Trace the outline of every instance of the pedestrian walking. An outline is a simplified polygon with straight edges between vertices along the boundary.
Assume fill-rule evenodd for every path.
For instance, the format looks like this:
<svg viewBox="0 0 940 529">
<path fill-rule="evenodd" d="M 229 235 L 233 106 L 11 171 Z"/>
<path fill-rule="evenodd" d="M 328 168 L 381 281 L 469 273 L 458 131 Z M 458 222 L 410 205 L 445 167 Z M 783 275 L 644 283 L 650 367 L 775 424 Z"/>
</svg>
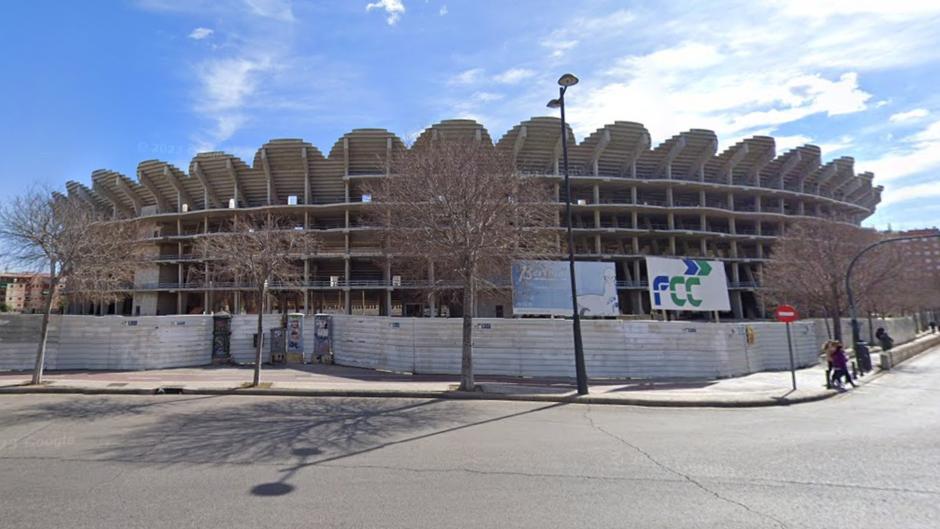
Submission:
<svg viewBox="0 0 940 529">
<path fill-rule="evenodd" d="M 835 340 L 828 340 L 821 346 L 821 354 L 824 358 L 827 364 L 826 374 L 826 385 L 827 389 L 832 387 L 832 374 L 833 370 L 832 355 L 834 348 Z"/>
<path fill-rule="evenodd" d="M 893 346 L 894 341 L 885 330 L 884 328 L 880 327 L 876 330 L 875 337 L 879 343 L 883 351 L 889 351 Z"/>
<path fill-rule="evenodd" d="M 929 325 L 932 334 L 937 332 L 937 323 L 934 321 L 930 321 L 928 325 Z"/>
<path fill-rule="evenodd" d="M 836 341 L 832 346 L 831 359 L 833 371 L 832 372 L 832 385 L 841 390 L 844 386 L 843 377 L 853 388 L 857 386 L 852 379 L 848 367 L 848 357 L 841 342 Z"/>
</svg>

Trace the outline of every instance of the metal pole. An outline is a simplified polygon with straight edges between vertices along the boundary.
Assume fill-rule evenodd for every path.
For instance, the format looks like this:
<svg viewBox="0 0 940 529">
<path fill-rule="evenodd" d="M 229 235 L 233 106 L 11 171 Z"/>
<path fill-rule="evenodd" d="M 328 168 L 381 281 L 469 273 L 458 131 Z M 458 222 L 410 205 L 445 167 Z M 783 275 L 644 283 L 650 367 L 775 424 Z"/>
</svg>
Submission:
<svg viewBox="0 0 940 529">
<path fill-rule="evenodd" d="M 582 395 L 588 394 L 588 387 L 584 356 L 580 319 L 578 308 L 575 267 L 573 226 L 571 200 L 571 191 L 568 164 L 567 139 L 567 129 L 565 119 L 564 95 L 567 87 L 563 86 L 559 88 L 559 96 L 561 120 L 561 134 L 563 153 L 563 162 L 564 180 L 566 192 L 566 209 L 568 244 L 568 253 L 571 291 L 573 307 L 573 327 L 575 354 L 575 361 L 577 385 L 577 394 Z"/>
<path fill-rule="evenodd" d="M 794 359 L 792 343 L 791 334 L 791 329 L 790 322 L 785 322 L 786 328 L 789 356 L 791 375 L 792 385 L 792 389 L 795 391 L 797 387 L 795 372 L 795 363 Z"/>
</svg>

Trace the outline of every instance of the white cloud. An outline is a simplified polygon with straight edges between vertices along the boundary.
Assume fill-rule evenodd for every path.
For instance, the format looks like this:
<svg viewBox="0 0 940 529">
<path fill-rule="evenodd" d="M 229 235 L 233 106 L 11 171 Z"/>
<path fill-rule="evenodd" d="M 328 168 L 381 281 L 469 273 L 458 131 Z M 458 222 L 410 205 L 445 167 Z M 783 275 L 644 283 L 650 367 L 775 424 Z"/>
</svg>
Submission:
<svg viewBox="0 0 940 529">
<path fill-rule="evenodd" d="M 388 25 L 395 25 L 403 14 L 405 13 L 405 7 L 402 0 L 378 0 L 378 1 L 367 4 L 366 9 L 367 12 L 374 10 L 372 9 L 383 10 L 388 14 L 386 21 Z"/>
<path fill-rule="evenodd" d="M 285 22 L 295 22 L 295 18 L 293 12 L 291 0 L 137 0 L 133 2 L 140 8 L 151 11 L 194 14 L 203 17 L 207 15 L 229 16 L 243 12 L 263 18 Z"/>
<path fill-rule="evenodd" d="M 866 15 L 876 15 L 886 17 L 904 17 L 913 15 L 918 16 L 940 13 L 940 6 L 935 2 L 920 0 L 895 0 L 888 2 L 881 0 L 829 0 L 822 2 L 815 0 L 772 0 L 771 3 L 781 7 L 781 12 L 795 16 L 823 19 L 839 16 Z"/>
<path fill-rule="evenodd" d="M 457 85 L 466 85 L 475 83 L 483 79 L 484 70 L 481 68 L 473 68 L 461 72 L 452 77 L 448 80 L 448 84 Z"/>
<path fill-rule="evenodd" d="M 854 146 L 854 141 L 852 137 L 848 136 L 842 136 L 835 141 L 818 144 L 821 150 L 823 158 L 831 157 L 835 153 L 848 149 Z"/>
<path fill-rule="evenodd" d="M 476 92 L 471 96 L 473 100 L 483 103 L 491 102 L 503 99 L 504 95 L 500 94 L 488 92 Z"/>
<path fill-rule="evenodd" d="M 882 195 L 882 200 L 880 204 L 881 207 L 913 200 L 940 196 L 940 185 L 935 181 L 931 181 L 905 186 L 887 186 Z"/>
<path fill-rule="evenodd" d="M 506 84 L 516 84 L 522 81 L 530 78 L 534 76 L 536 72 L 532 70 L 523 68 L 512 68 L 494 76 L 493 78 L 495 82 Z"/>
<path fill-rule="evenodd" d="M 197 27 L 188 35 L 188 39 L 189 38 L 196 40 L 201 40 L 211 36 L 214 32 L 213 30 L 208 28 L 202 27 Z"/>
<path fill-rule="evenodd" d="M 930 124 L 923 129 L 897 142 L 898 147 L 873 160 L 857 162 L 856 167 L 862 170 L 875 172 L 878 181 L 883 182 L 895 181 L 910 176 L 933 171 L 940 171 L 940 119 Z M 933 182 L 932 185 L 940 189 L 940 183 Z M 889 187 L 894 195 L 896 190 Z"/>
<path fill-rule="evenodd" d="M 898 123 L 917 120 L 925 117 L 929 115 L 929 112 L 923 108 L 919 108 L 908 111 L 893 114 L 889 117 L 889 121 L 893 123 Z"/>
<path fill-rule="evenodd" d="M 295 18 L 293 13 L 291 0 L 243 0 L 246 5 L 252 10 L 254 14 L 287 22 L 294 22 Z"/>
<path fill-rule="evenodd" d="M 256 92 L 263 75 L 273 70 L 273 61 L 268 58 L 249 59 L 242 57 L 205 61 L 197 69 L 196 74 L 200 89 L 195 108 L 196 112 L 212 120 L 214 125 L 207 135 L 196 141 L 200 150 L 213 150 L 216 145 L 229 139 L 247 120 L 244 110 Z"/>
<path fill-rule="evenodd" d="M 607 70 L 602 82 L 579 93 L 570 99 L 572 124 L 578 134 L 587 134 L 615 119 L 629 119 L 646 124 L 656 142 L 690 127 L 711 128 L 722 138 L 748 135 L 760 130 L 770 134 L 777 126 L 817 114 L 832 116 L 864 111 L 871 96 L 859 87 L 857 73 L 850 72 L 834 77 L 806 72 L 783 63 L 767 63 L 766 57 L 744 57 L 734 50 L 722 49 L 711 43 L 684 42 L 644 54 L 623 57 Z"/>
<path fill-rule="evenodd" d="M 562 40 L 554 39 L 546 39 L 541 42 L 541 45 L 551 50 L 552 57 L 558 58 L 564 55 L 564 53 L 578 45 L 579 41 L 575 39 Z"/>
<path fill-rule="evenodd" d="M 777 152 L 783 152 L 803 145 L 812 143 L 812 138 L 804 135 L 790 135 L 786 136 L 775 136 L 775 145 Z"/>
<path fill-rule="evenodd" d="M 448 14 L 448 9 L 446 5 L 444 5 L 440 8 L 439 12 L 439 16 L 444 16 Z"/>
</svg>

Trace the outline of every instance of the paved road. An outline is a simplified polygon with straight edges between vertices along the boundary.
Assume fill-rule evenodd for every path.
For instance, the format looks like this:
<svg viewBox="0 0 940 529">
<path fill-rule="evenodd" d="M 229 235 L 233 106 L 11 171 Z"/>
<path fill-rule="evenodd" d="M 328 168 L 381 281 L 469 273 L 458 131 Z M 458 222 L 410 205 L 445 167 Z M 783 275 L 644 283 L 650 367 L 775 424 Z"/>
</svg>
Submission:
<svg viewBox="0 0 940 529">
<path fill-rule="evenodd" d="M 267 527 L 370 527 L 393 528 L 488 527 L 817 527 L 940 528 L 940 356 L 938 349 L 855 391 L 820 403 L 769 409 L 650 409 L 612 406 L 466 401 L 183 396 L 0 396 L 0 528 Z"/>
</svg>

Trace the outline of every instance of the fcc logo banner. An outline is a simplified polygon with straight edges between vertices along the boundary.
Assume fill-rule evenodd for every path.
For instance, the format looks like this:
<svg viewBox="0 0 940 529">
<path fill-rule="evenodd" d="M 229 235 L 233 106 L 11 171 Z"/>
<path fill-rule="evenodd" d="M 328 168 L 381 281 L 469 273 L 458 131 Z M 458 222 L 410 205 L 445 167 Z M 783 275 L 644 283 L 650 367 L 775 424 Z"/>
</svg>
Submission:
<svg viewBox="0 0 940 529">
<path fill-rule="evenodd" d="M 720 261 L 710 261 L 695 259 L 676 259 L 653 257 L 646 257 L 651 303 L 653 310 L 725 311 L 731 310 L 724 264 Z"/>
</svg>

